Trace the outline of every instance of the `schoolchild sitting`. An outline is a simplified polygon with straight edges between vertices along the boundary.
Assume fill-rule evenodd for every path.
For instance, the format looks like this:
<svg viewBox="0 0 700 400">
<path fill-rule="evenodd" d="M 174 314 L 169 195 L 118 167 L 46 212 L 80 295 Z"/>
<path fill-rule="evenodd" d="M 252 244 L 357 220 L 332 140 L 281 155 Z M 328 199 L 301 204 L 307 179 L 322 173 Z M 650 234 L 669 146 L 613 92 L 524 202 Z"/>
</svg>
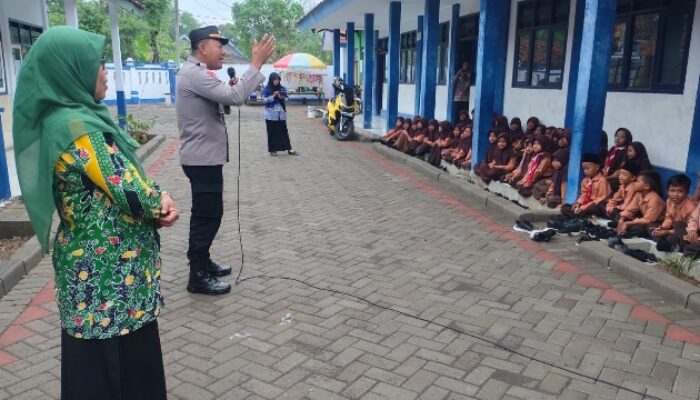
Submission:
<svg viewBox="0 0 700 400">
<path fill-rule="evenodd" d="M 634 236 L 647 237 L 649 229 L 651 224 L 662 221 L 664 217 L 665 204 L 661 196 L 661 180 L 659 174 L 655 171 L 647 170 L 639 173 L 638 177 L 632 187 L 637 192 L 629 206 L 621 211 L 620 218 L 617 230 L 619 235 L 623 235 L 627 237 Z"/>
<path fill-rule="evenodd" d="M 682 247 L 683 237 L 687 235 L 687 227 L 689 219 L 697 207 L 698 203 L 689 197 L 691 182 L 690 178 L 683 174 L 680 174 L 670 177 L 667 183 L 667 193 L 668 199 L 666 203 L 666 210 L 663 222 L 660 225 L 651 227 L 650 235 L 657 243 L 657 249 L 661 251 L 673 251 L 674 249 Z"/>
<path fill-rule="evenodd" d="M 579 199 L 572 205 L 566 204 L 561 207 L 562 216 L 570 217 L 581 217 L 602 216 L 604 213 L 604 207 L 607 201 L 611 191 L 608 181 L 604 177 L 600 168 L 600 157 L 596 154 L 583 154 L 581 166 L 584 174 L 584 178 L 581 183 Z"/>
</svg>

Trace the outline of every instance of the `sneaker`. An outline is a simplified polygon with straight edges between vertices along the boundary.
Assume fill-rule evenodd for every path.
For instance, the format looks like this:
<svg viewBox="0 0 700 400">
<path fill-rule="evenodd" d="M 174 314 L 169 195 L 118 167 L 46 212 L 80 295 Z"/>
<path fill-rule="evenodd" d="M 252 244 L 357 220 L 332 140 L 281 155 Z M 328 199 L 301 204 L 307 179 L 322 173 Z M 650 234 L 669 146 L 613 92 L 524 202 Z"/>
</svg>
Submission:
<svg viewBox="0 0 700 400">
<path fill-rule="evenodd" d="M 544 228 L 546 229 L 532 231 L 530 234 L 531 239 L 536 242 L 549 242 L 552 237 L 556 236 L 557 232 L 555 229 L 549 228 Z"/>
<path fill-rule="evenodd" d="M 535 229 L 534 228 L 529 222 L 520 220 L 516 220 L 512 230 L 514 230 L 518 232 L 528 233 Z"/>
</svg>

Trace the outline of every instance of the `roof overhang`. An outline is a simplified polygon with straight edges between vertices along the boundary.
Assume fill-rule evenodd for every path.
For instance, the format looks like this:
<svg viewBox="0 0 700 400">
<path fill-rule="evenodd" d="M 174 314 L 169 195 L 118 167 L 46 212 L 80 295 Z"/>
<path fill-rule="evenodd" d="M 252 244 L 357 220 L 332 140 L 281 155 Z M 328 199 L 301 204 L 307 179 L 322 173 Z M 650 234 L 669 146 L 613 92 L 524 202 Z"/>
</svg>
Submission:
<svg viewBox="0 0 700 400">
<path fill-rule="evenodd" d="M 137 0 L 106 0 L 111 3 L 115 6 L 125 11 L 133 14 L 137 16 L 143 16 L 144 11 L 146 7 Z"/>
<path fill-rule="evenodd" d="M 315 7 L 300 20 L 297 25 L 302 30 L 345 29 L 348 22 L 355 22 L 355 30 L 364 30 L 364 14 L 374 14 L 374 28 L 379 31 L 380 37 L 388 35 L 389 13 L 389 5 L 392 0 L 324 0 Z M 401 32 L 416 30 L 417 16 L 424 14 L 425 0 L 408 0 L 401 2 Z M 441 0 L 440 5 L 440 22 L 450 21 L 451 15 L 452 4 L 460 4 L 460 15 L 468 15 L 479 11 L 479 0 Z"/>
</svg>

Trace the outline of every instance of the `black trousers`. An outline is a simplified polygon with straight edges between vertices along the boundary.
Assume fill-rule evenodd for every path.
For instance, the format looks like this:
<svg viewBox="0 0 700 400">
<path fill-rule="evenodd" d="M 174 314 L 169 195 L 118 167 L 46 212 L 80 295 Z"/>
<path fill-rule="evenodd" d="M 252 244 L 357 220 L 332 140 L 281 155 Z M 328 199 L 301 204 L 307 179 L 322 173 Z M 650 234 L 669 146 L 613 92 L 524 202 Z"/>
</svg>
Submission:
<svg viewBox="0 0 700 400">
<path fill-rule="evenodd" d="M 126 335 L 107 339 L 77 339 L 62 331 L 61 344 L 61 400 L 166 400 L 167 396 L 164 370 L 157 321 L 153 321 L 139 329 Z"/>
<path fill-rule="evenodd" d="M 223 214 L 223 182 L 222 165 L 212 166 L 188 166 L 182 165 L 183 170 L 190 181 L 192 196 L 192 212 L 190 221 L 189 244 L 187 255 L 190 265 L 190 271 L 195 272 L 205 269 L 211 261 L 210 256 L 210 247 L 220 227 Z"/>
</svg>

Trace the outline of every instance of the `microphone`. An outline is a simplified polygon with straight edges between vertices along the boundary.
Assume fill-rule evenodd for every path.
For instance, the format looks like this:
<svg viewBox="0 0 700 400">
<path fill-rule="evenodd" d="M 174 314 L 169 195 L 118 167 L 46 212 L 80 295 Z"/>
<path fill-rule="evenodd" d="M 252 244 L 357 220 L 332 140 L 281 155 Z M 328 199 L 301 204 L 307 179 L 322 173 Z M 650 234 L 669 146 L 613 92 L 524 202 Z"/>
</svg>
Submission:
<svg viewBox="0 0 700 400">
<path fill-rule="evenodd" d="M 229 67 L 227 70 L 227 72 L 230 78 L 233 79 L 236 77 L 236 71 L 234 67 Z M 231 113 L 231 109 L 229 105 L 225 105 L 224 108 L 224 112 L 225 114 L 229 114 Z"/>
</svg>

